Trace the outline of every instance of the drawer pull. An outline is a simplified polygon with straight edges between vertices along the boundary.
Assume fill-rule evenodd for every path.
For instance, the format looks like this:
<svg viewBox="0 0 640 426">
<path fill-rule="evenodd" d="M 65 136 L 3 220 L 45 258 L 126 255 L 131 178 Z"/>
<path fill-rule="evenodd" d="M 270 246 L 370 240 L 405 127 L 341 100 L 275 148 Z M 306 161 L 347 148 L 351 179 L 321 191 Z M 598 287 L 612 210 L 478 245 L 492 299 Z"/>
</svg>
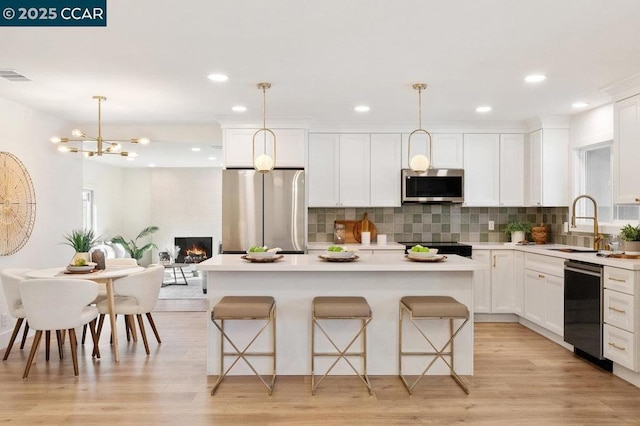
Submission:
<svg viewBox="0 0 640 426">
<path fill-rule="evenodd" d="M 608 345 L 615 348 L 616 349 L 626 351 L 626 348 L 624 347 L 619 346 L 612 342 L 609 342 Z"/>
<path fill-rule="evenodd" d="M 626 280 L 624 279 L 618 279 L 613 277 L 609 277 L 610 280 L 613 281 L 626 283 Z"/>
<path fill-rule="evenodd" d="M 608 309 L 611 310 L 615 312 L 622 313 L 626 313 L 626 311 L 625 310 L 621 310 L 611 306 L 609 306 Z"/>
<path fill-rule="evenodd" d="M 635 200 L 636 202 L 640 202 L 640 198 L 636 198 Z"/>
<path fill-rule="evenodd" d="M 493 268 L 497 267 L 496 266 L 496 257 L 498 256 L 494 255 L 493 258 Z"/>
<path fill-rule="evenodd" d="M 538 277 L 541 278 L 545 278 L 545 275 L 539 274 L 538 273 Z"/>
</svg>

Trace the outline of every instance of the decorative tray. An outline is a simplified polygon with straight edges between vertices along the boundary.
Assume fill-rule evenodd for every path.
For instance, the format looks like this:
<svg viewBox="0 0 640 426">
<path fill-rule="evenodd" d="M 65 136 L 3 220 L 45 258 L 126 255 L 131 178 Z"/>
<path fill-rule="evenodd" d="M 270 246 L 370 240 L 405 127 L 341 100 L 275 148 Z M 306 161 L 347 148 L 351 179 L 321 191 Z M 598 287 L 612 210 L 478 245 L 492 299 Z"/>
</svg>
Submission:
<svg viewBox="0 0 640 426">
<path fill-rule="evenodd" d="M 408 255 L 404 255 L 407 260 L 418 262 L 439 262 L 443 261 L 448 258 L 444 255 L 436 255 L 432 257 L 422 257 L 424 258 L 411 257 Z"/>
<path fill-rule="evenodd" d="M 611 253 L 613 254 L 609 254 L 605 257 L 612 258 L 632 259 L 640 259 L 640 255 L 635 254 L 631 254 L 619 253 L 615 254 Z"/>
<path fill-rule="evenodd" d="M 241 258 L 252 263 L 272 263 L 283 258 L 285 256 L 283 255 L 277 255 L 272 257 L 260 258 L 253 258 L 249 257 L 246 255 L 242 255 Z"/>
<path fill-rule="evenodd" d="M 325 261 L 332 262 L 351 262 L 359 260 L 359 256 L 355 255 L 351 257 L 327 257 L 322 255 L 318 255 L 318 258 Z"/>
</svg>

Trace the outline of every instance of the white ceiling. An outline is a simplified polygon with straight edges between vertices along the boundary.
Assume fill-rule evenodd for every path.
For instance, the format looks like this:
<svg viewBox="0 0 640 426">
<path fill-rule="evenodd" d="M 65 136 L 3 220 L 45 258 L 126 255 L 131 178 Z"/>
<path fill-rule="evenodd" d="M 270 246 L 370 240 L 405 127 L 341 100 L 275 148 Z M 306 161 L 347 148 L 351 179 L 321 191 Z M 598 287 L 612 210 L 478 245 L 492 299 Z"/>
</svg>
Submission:
<svg viewBox="0 0 640 426">
<path fill-rule="evenodd" d="M 99 94 L 109 98 L 103 107 L 103 124 L 132 126 L 177 125 L 219 126 L 217 120 L 242 117 L 261 119 L 263 98 L 255 83 L 266 81 L 274 85 L 267 92 L 267 126 L 270 119 L 310 119 L 313 125 L 406 123 L 408 132 L 417 127 L 417 93 L 410 86 L 417 81 L 430 85 L 423 96 L 423 120 L 427 122 L 473 121 L 486 122 L 521 121 L 537 116 L 575 113 L 570 104 L 580 99 L 595 107 L 611 101 L 601 88 L 640 72 L 640 1 L 636 0 L 383 0 L 263 1 L 235 0 L 213 1 L 191 0 L 109 0 L 107 28 L 68 28 L 0 27 L 0 69 L 13 69 L 30 78 L 31 82 L 10 82 L 0 78 L 0 95 L 74 123 L 96 123 L 96 106 L 91 96 Z M 529 73 L 545 73 L 547 81 L 533 86 L 522 80 Z M 216 72 L 230 76 L 227 83 L 211 83 L 205 75 Z M 475 106 L 491 104 L 493 112 L 482 115 L 475 112 Z M 354 113 L 353 106 L 366 103 L 372 110 L 364 114 Z M 233 104 L 247 105 L 248 111 L 242 115 L 230 111 Z M 149 150 L 158 149 L 180 141 L 166 141 Z M 208 146 L 220 144 L 220 140 L 210 140 Z"/>
</svg>

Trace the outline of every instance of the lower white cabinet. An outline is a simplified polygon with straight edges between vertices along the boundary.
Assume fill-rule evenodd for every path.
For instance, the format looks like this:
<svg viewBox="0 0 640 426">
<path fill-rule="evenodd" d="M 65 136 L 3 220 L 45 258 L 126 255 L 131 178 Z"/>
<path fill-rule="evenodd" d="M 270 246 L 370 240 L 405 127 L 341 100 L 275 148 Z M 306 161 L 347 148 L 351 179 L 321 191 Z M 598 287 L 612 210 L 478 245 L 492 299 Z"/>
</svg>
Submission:
<svg viewBox="0 0 640 426">
<path fill-rule="evenodd" d="M 481 271 L 477 271 L 474 275 L 474 313 L 514 313 L 516 300 L 516 285 L 514 269 L 514 254 L 512 250 L 473 250 L 473 259 L 486 264 L 490 267 Z"/>
<path fill-rule="evenodd" d="M 564 335 L 564 272 L 563 259 L 554 257 L 527 253 L 524 259 L 524 317 L 530 321 L 560 336 Z"/>
<path fill-rule="evenodd" d="M 638 315 L 639 304 L 637 287 L 640 283 L 640 272 L 605 266 L 604 275 L 604 286 L 603 307 L 604 323 L 603 350 L 604 356 L 612 361 L 636 372 L 640 371 L 638 339 L 636 331 L 640 329 Z"/>
</svg>

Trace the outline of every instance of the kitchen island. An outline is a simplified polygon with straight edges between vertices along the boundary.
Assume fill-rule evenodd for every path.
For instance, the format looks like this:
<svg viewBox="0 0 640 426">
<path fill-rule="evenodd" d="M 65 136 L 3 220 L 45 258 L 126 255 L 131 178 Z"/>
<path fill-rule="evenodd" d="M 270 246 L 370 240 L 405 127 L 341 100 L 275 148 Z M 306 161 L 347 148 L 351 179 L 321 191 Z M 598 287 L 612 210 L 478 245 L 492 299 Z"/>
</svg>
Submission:
<svg viewBox="0 0 640 426">
<path fill-rule="evenodd" d="M 314 255 L 285 255 L 278 261 L 271 263 L 251 263 L 236 255 L 218 255 L 197 265 L 197 269 L 207 274 L 209 310 L 225 295 L 261 295 L 272 296 L 276 299 L 277 327 L 277 372 L 281 375 L 310 375 L 311 303 L 315 296 L 364 296 L 372 308 L 373 319 L 367 330 L 368 373 L 372 375 L 394 375 L 398 373 L 397 361 L 398 305 L 400 298 L 407 295 L 450 295 L 469 308 L 471 320 L 455 339 L 455 366 L 460 375 L 473 375 L 473 272 L 485 269 L 486 264 L 451 254 L 443 262 L 416 262 L 406 259 L 402 253 L 390 254 L 361 255 L 355 262 L 327 262 Z M 207 374 L 219 375 L 219 332 L 208 318 L 208 345 Z M 258 321 L 238 321 L 226 324 L 234 335 L 250 338 L 259 326 Z M 328 331 L 346 343 L 354 333 L 355 322 L 333 321 L 341 324 L 329 324 Z M 446 341 L 448 321 L 434 321 L 427 324 L 430 337 L 435 336 L 436 343 Z M 427 348 L 419 345 L 421 337 L 410 331 L 404 336 L 409 348 Z M 334 374 L 354 374 L 342 360 L 334 370 Z M 252 374 L 246 365 L 239 361 L 231 374 Z M 448 370 L 440 360 L 434 366 L 433 374 L 448 374 Z M 420 371 L 419 363 L 406 363 L 409 371 Z M 255 363 L 268 372 L 268 361 Z M 257 340 L 256 345 L 266 347 L 267 341 Z M 317 343 L 324 344 L 316 335 Z"/>
</svg>

